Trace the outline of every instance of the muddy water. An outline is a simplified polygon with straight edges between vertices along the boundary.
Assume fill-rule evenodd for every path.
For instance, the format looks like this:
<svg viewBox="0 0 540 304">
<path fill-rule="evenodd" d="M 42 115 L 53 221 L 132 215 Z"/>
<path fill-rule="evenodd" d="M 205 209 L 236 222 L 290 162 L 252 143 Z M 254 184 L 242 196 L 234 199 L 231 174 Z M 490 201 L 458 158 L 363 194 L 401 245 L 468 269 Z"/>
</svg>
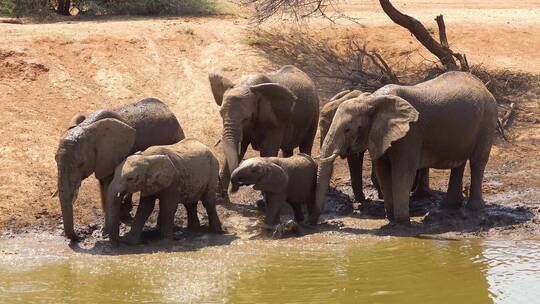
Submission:
<svg viewBox="0 0 540 304">
<path fill-rule="evenodd" d="M 535 303 L 540 297 L 540 241 L 441 240 L 422 238 L 382 238 L 334 237 L 330 235 L 275 241 L 252 241 L 236 240 L 226 246 L 202 246 L 198 248 L 179 245 L 150 249 L 158 253 L 136 252 L 139 248 L 118 254 L 106 245 L 96 246 L 88 251 L 70 248 L 63 240 L 55 237 L 32 237 L 0 240 L 0 303 L 132 303 L 136 302 L 149 303 L 217 302 L 234 303 L 369 303 Z M 203 243 L 209 240 L 198 240 Z"/>
</svg>

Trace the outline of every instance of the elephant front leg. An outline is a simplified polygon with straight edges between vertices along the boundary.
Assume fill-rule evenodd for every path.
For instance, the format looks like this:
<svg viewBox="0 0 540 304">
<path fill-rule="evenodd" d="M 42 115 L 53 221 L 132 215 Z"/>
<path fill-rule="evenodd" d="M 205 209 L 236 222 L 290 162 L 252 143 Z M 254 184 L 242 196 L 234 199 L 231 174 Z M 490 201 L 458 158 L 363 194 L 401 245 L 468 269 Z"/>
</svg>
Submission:
<svg viewBox="0 0 540 304">
<path fill-rule="evenodd" d="M 267 206 L 265 220 L 265 224 L 270 225 L 274 225 L 279 224 L 280 220 L 280 212 L 284 202 L 285 202 L 286 198 L 285 194 L 280 193 L 276 193 L 266 192 Z"/>
<path fill-rule="evenodd" d="M 174 222 L 176 211 L 178 206 L 178 202 L 174 195 L 171 195 L 160 198 L 160 213 L 159 215 L 161 219 L 160 234 L 163 239 L 172 239 L 174 235 L 174 229 L 175 225 Z M 195 206 L 196 209 L 196 203 Z"/>
<path fill-rule="evenodd" d="M 456 168 L 452 168 L 449 180 L 448 188 L 446 197 L 443 200 L 440 205 L 444 208 L 460 208 L 463 200 L 462 190 L 463 176 L 466 162 Z"/>
<path fill-rule="evenodd" d="M 403 157 L 392 162 L 391 166 L 392 178 L 392 195 L 394 207 L 394 220 L 399 223 L 410 223 L 409 204 L 409 200 L 410 190 L 414 182 L 416 174 L 416 163 Z"/>
<path fill-rule="evenodd" d="M 380 187 L 382 192 L 384 196 L 384 205 L 387 219 L 394 222 L 394 206 L 392 190 L 392 175 L 390 163 L 386 161 L 382 160 L 373 161 L 373 165 L 377 176 L 376 177 L 379 182 Z"/>
<path fill-rule="evenodd" d="M 132 244 L 136 244 L 140 243 L 141 239 L 142 232 L 145 224 L 148 218 L 151 214 L 154 208 L 155 204 L 155 196 L 141 196 L 140 200 L 131 229 L 124 239 L 124 242 Z"/>
<path fill-rule="evenodd" d="M 107 192 L 110 184 L 114 176 L 112 175 L 99 180 L 100 192 L 100 196 L 102 207 L 102 209 L 105 215 L 105 219 L 107 219 L 107 210 L 106 206 L 107 196 Z M 108 234 L 109 228 L 108 222 L 109 221 L 105 220 L 105 224 L 103 228 L 102 235 L 105 236 Z"/>
<path fill-rule="evenodd" d="M 362 178 L 363 160 L 364 152 L 359 152 L 361 153 L 356 153 L 348 155 L 347 158 L 351 180 L 352 190 L 353 188 L 354 200 L 357 202 L 365 202 L 365 196 L 363 192 L 363 183 Z"/>
<path fill-rule="evenodd" d="M 208 216 L 209 222 L 209 227 L 211 232 L 216 233 L 222 233 L 223 231 L 222 229 L 220 220 L 217 213 L 216 206 L 216 201 L 215 196 L 212 195 L 211 191 L 207 191 L 206 195 L 205 196 L 202 201 L 203 205 L 205 208 Z"/>
<path fill-rule="evenodd" d="M 219 189 L 220 193 L 219 194 L 224 203 L 226 204 L 230 203 L 230 200 L 228 194 L 228 188 L 230 184 L 231 174 L 229 170 L 228 164 L 226 158 L 223 163 L 223 166 L 220 171 L 219 176 L 219 182 L 220 186 Z"/>
<path fill-rule="evenodd" d="M 192 231 L 196 231 L 200 230 L 200 222 L 198 217 L 197 208 L 197 202 L 190 202 L 185 204 L 184 204 L 187 214 L 188 229 Z"/>
</svg>

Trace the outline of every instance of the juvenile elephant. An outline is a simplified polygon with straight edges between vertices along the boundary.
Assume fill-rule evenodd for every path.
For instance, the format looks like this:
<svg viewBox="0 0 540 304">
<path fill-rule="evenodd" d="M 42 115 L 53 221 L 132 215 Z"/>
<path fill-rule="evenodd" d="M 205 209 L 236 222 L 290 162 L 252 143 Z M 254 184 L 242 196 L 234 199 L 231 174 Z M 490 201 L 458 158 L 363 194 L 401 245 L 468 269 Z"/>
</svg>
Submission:
<svg viewBox="0 0 540 304">
<path fill-rule="evenodd" d="M 201 200 L 208 215 L 210 230 L 216 233 L 221 232 L 221 224 L 216 211 L 216 193 L 218 185 L 219 162 L 209 149 L 201 143 L 192 139 L 186 139 L 174 145 L 162 146 L 153 146 L 140 153 L 129 156 L 115 169 L 114 176 L 107 193 L 107 225 L 109 229 L 109 238 L 114 241 L 118 241 L 119 235 L 119 218 L 120 196 L 141 191 L 141 198 L 127 241 L 131 243 L 138 243 L 146 221 L 154 209 L 155 201 L 159 199 L 160 211 L 158 224 L 162 238 L 172 238 L 174 229 L 174 219 L 178 203 L 184 203 L 188 216 L 188 229 L 198 229 L 200 225 L 197 213 L 197 204 Z"/>
<path fill-rule="evenodd" d="M 301 153 L 310 154 L 317 128 L 319 109 L 319 100 L 314 84 L 308 75 L 294 66 L 284 66 L 280 70 L 266 74 L 252 74 L 233 82 L 217 74 L 210 74 L 209 78 L 212 92 L 220 111 L 223 122 L 223 131 L 221 144 L 225 155 L 225 161 L 220 174 L 222 194 L 226 198 L 230 179 L 230 172 L 235 170 L 250 144 L 254 150 L 260 151 L 260 157 L 276 156 L 281 148 L 284 157 L 292 156 L 294 148 L 299 147 Z"/>
<path fill-rule="evenodd" d="M 340 104 L 350 99 L 363 95 L 368 96 L 370 93 L 364 93 L 358 90 L 348 90 L 338 93 L 333 97 L 322 107 L 319 120 L 320 141 L 321 149 L 324 140 L 330 128 L 331 123 Z M 365 196 L 363 192 L 363 184 L 362 175 L 364 151 L 354 153 L 350 153 L 346 156 L 350 174 L 353 193 L 355 201 L 361 202 L 365 201 Z M 417 176 L 412 191 L 413 191 L 412 198 L 421 198 L 429 195 L 429 169 L 421 169 L 417 172 Z M 372 165 L 371 179 L 373 184 L 377 191 L 379 198 L 383 198 L 383 196 L 378 182 L 376 177 L 374 165 Z"/>
<path fill-rule="evenodd" d="M 234 170 L 231 177 L 232 185 L 232 191 L 236 192 L 241 185 L 254 185 L 253 189 L 262 191 L 265 195 L 267 206 L 266 210 L 265 223 L 269 225 L 275 225 L 279 223 L 279 215 L 284 203 L 288 202 L 294 211 L 294 217 L 296 221 L 300 222 L 304 220 L 304 216 L 301 205 L 306 204 L 309 213 L 313 204 L 317 169 L 317 165 L 309 155 L 301 153 L 288 158 L 270 157 L 259 157 L 251 158 L 242 162 L 239 167 Z"/>
<path fill-rule="evenodd" d="M 167 106 L 159 100 L 150 98 L 115 109 L 97 111 L 86 117 L 82 115 L 76 115 L 72 120 L 69 128 L 61 138 L 55 157 L 58 170 L 58 190 L 63 219 L 64 231 L 66 236 L 71 239 L 77 239 L 73 224 L 73 204 L 76 199 L 82 180 L 94 173 L 100 184 L 101 200 L 104 208 L 106 190 L 113 176 L 115 167 L 130 154 L 154 145 L 175 143 L 184 138 L 184 133 L 177 119 Z"/>
<path fill-rule="evenodd" d="M 321 163 L 318 170 L 316 202 L 309 220 L 314 225 L 323 209 L 333 161 L 338 156 L 343 156 L 367 149 L 375 163 L 377 176 L 382 189 L 387 218 L 399 222 L 409 222 L 409 193 L 417 168 L 452 169 L 446 198 L 442 206 L 459 207 L 462 201 L 462 179 L 466 161 L 470 160 L 471 174 L 471 191 L 467 206 L 473 209 L 483 208 L 484 204 L 482 196 L 482 182 L 484 170 L 489 157 L 497 120 L 497 112 L 495 99 L 480 80 L 469 73 L 461 72 L 448 72 L 436 78 L 413 86 L 388 85 L 369 95 L 364 95 L 344 102 L 339 106 L 321 149 Z"/>
</svg>

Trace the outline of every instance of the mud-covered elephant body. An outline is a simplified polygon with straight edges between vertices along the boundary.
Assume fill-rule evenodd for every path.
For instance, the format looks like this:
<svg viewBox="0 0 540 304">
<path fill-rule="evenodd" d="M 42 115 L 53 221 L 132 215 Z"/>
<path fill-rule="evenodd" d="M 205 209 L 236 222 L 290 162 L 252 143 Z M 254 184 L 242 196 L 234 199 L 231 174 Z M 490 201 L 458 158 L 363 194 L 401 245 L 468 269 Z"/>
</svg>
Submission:
<svg viewBox="0 0 540 304">
<path fill-rule="evenodd" d="M 292 156 L 294 148 L 299 147 L 300 152 L 310 154 L 317 128 L 319 109 L 319 101 L 314 84 L 307 74 L 293 66 L 284 66 L 280 70 L 266 74 L 251 74 L 233 83 L 219 74 L 210 74 L 209 78 L 212 90 L 216 103 L 221 107 L 220 112 L 223 122 L 223 131 L 221 144 L 225 155 L 225 161 L 221 173 L 222 192 L 225 197 L 230 179 L 230 172 L 237 168 L 249 145 L 259 152 L 261 157 L 276 156 L 281 148 L 284 157 Z"/>
<path fill-rule="evenodd" d="M 484 170 L 488 159 L 495 132 L 497 112 L 495 99 L 480 80 L 468 73 L 460 72 L 448 72 L 434 79 L 412 86 L 387 85 L 370 95 L 365 95 L 343 102 L 338 108 L 321 150 L 321 162 L 318 174 L 315 210 L 310 216 L 310 222 L 315 224 L 323 208 L 332 169 L 332 163 L 336 156 L 343 156 L 367 149 L 375 163 L 377 176 L 381 186 L 388 218 L 400 222 L 407 222 L 409 218 L 409 194 L 417 168 L 451 169 L 448 193 L 442 205 L 454 207 L 460 206 L 462 199 L 462 179 L 466 161 L 470 160 L 471 172 L 471 189 L 468 206 L 474 209 L 484 206 L 481 188 Z"/>
<path fill-rule="evenodd" d="M 114 109 L 97 111 L 86 117 L 77 114 L 72 120 L 69 128 L 61 139 L 55 156 L 58 170 L 58 191 L 62 212 L 65 235 L 72 239 L 77 239 L 73 223 L 73 207 L 81 182 L 93 173 L 100 183 L 102 205 L 105 203 L 105 193 L 116 166 L 129 155 L 137 151 L 142 150 L 154 145 L 175 143 L 184 138 L 184 134 L 177 119 L 167 106 L 159 100 L 150 98 Z"/>
<path fill-rule="evenodd" d="M 188 227 L 194 229 L 199 228 L 199 220 L 197 214 L 197 204 L 201 200 L 208 214 L 210 229 L 214 232 L 221 232 L 221 224 L 217 214 L 215 202 L 218 184 L 219 162 L 207 146 L 193 139 L 185 139 L 180 142 L 172 145 L 151 147 L 142 152 L 127 157 L 115 170 L 113 179 L 110 184 L 107 195 L 107 225 L 109 229 L 110 240 L 117 241 L 119 237 L 119 220 L 120 196 L 141 191 L 141 199 L 128 238 L 130 242 L 138 243 L 144 225 L 154 208 L 155 201 L 159 200 L 160 207 L 159 224 L 162 237 L 167 238 L 172 238 L 174 229 L 174 219 L 178 203 L 184 203 L 188 216 Z"/>
<path fill-rule="evenodd" d="M 313 205 L 317 169 L 317 165 L 312 158 L 308 155 L 301 153 L 287 158 L 273 157 L 256 157 L 248 159 L 242 162 L 238 168 L 234 170 L 231 177 L 232 185 L 232 190 L 236 191 L 240 185 L 253 185 L 254 190 L 259 190 L 263 192 L 266 199 L 266 214 L 265 223 L 269 225 L 274 225 L 279 223 L 279 216 L 284 203 L 287 203 L 293 208 L 295 220 L 300 222 L 304 220 L 304 215 L 302 209 L 302 205 L 306 205 L 309 213 Z"/>
<path fill-rule="evenodd" d="M 331 124 L 339 105 L 348 100 L 363 95 L 367 96 L 371 93 L 364 93 L 358 90 L 351 91 L 347 90 L 337 94 L 328 101 L 321 109 L 319 120 L 320 141 L 321 149 L 324 140 L 330 128 Z M 362 176 L 364 151 L 349 153 L 346 157 L 349 169 L 354 198 L 355 201 L 360 202 L 365 201 L 365 196 L 363 190 L 363 183 Z M 417 176 L 413 188 L 413 198 L 422 198 L 429 195 L 429 169 L 422 169 L 417 172 Z M 382 199 L 383 197 L 379 184 L 376 177 L 374 164 L 372 164 L 371 179 L 373 185 L 377 191 L 378 197 Z"/>
</svg>

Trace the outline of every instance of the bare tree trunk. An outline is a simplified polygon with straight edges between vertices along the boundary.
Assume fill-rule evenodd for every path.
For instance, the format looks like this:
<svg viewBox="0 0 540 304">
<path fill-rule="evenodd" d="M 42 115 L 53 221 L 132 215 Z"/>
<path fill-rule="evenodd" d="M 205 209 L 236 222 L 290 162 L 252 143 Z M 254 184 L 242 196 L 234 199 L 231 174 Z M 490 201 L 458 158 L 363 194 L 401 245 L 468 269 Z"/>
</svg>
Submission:
<svg viewBox="0 0 540 304">
<path fill-rule="evenodd" d="M 57 13 L 60 14 L 68 16 L 70 15 L 70 12 L 69 12 L 71 5 L 71 0 L 58 0 L 58 2 Z"/>
<path fill-rule="evenodd" d="M 379 0 L 380 4 L 384 11 L 390 18 L 393 22 L 409 30 L 421 44 L 427 48 L 432 53 L 437 56 L 443 65 L 449 70 L 457 70 L 458 68 L 456 61 L 454 59 L 453 53 L 449 48 L 445 47 L 436 41 L 419 21 L 412 17 L 404 14 L 399 11 L 393 6 L 389 0 Z"/>
</svg>

